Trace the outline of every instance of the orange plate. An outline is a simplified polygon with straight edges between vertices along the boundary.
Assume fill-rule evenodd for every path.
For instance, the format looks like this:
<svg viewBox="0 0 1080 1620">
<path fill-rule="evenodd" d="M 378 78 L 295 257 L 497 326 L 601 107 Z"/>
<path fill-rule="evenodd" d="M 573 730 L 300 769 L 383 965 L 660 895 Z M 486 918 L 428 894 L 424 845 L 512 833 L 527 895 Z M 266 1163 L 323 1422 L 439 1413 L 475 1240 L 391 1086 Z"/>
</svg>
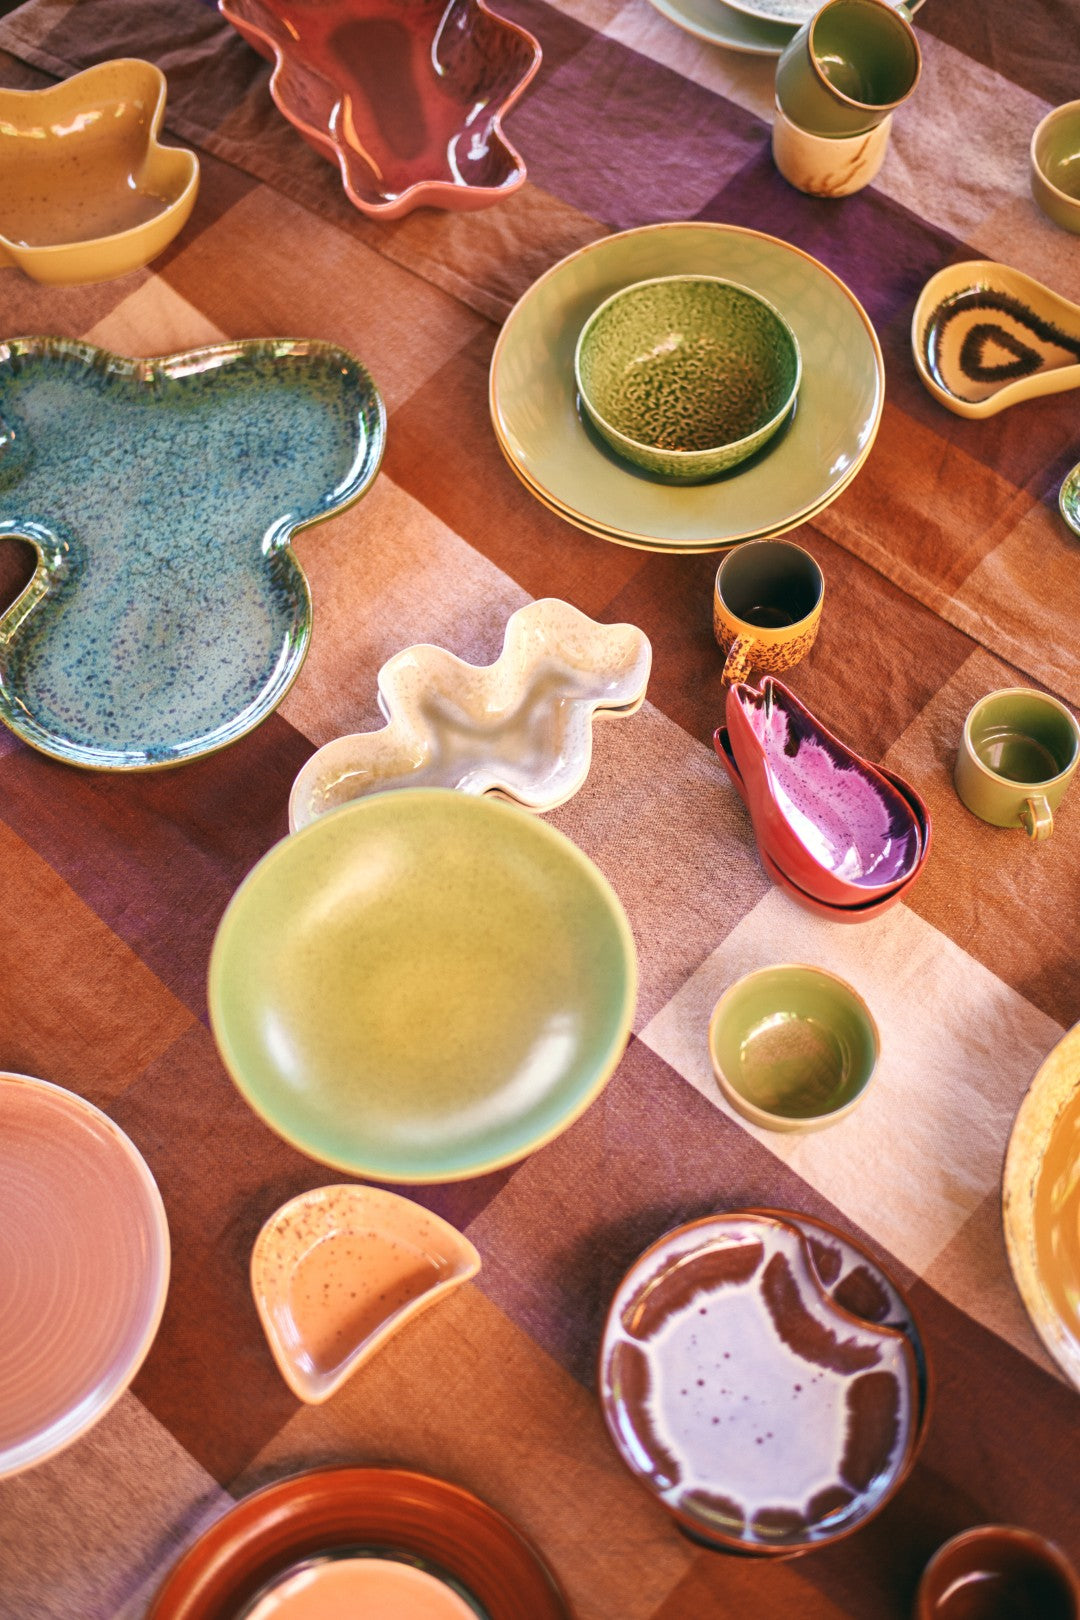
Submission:
<svg viewBox="0 0 1080 1620">
<path fill-rule="evenodd" d="M 396 1548 L 420 1556 L 456 1578 L 484 1608 L 492 1620 L 572 1620 L 566 1600 L 532 1546 L 505 1518 L 467 1491 L 434 1478 L 397 1469 L 343 1467 L 304 1473 L 272 1484 L 247 1497 L 204 1533 L 173 1569 L 150 1608 L 147 1620 L 228 1620 L 274 1576 L 319 1551 L 350 1546 Z"/>
</svg>

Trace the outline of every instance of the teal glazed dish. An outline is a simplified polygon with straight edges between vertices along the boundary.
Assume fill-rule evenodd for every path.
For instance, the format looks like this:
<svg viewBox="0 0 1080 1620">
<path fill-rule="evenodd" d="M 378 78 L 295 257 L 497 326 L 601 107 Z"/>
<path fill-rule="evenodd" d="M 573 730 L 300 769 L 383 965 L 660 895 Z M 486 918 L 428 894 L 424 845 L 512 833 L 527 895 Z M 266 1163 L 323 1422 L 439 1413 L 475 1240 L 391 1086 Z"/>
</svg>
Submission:
<svg viewBox="0 0 1080 1620">
<path fill-rule="evenodd" d="M 365 492 L 378 472 L 385 440 L 385 409 L 374 383 L 360 362 L 333 346 L 306 340 L 246 340 L 148 360 L 128 359 L 74 340 L 35 337 L 0 343 L 0 538 L 23 538 L 37 551 L 37 568 L 27 588 L 0 620 L 0 719 L 31 747 L 74 765 L 115 771 L 163 767 L 202 757 L 246 735 L 278 705 L 297 676 L 311 638 L 312 610 L 308 584 L 289 546 L 295 532 L 344 508 Z"/>
<path fill-rule="evenodd" d="M 575 349 L 574 370 L 582 406 L 600 434 L 618 454 L 657 477 L 678 482 L 698 482 L 729 470 L 763 447 L 778 431 L 793 404 L 802 375 L 799 346 L 788 324 L 768 301 L 739 284 L 709 276 L 673 275 L 642 281 L 617 291 L 600 304 L 583 327 Z"/>
</svg>

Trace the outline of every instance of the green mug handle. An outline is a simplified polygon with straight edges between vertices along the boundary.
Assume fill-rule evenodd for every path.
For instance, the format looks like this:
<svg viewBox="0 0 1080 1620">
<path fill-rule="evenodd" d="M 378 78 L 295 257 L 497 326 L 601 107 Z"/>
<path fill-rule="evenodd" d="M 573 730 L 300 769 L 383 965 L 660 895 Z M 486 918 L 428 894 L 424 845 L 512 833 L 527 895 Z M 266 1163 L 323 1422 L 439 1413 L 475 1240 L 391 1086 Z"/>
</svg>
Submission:
<svg viewBox="0 0 1080 1620">
<path fill-rule="evenodd" d="M 1053 818 L 1051 809 L 1045 797 L 1040 794 L 1027 799 L 1020 813 L 1022 825 L 1032 840 L 1041 840 L 1049 837 L 1053 830 Z"/>
<path fill-rule="evenodd" d="M 736 638 L 728 650 L 721 679 L 725 686 L 746 680 L 751 672 L 753 665 L 752 655 L 754 648 L 754 641 L 751 637 L 741 636 Z"/>
</svg>

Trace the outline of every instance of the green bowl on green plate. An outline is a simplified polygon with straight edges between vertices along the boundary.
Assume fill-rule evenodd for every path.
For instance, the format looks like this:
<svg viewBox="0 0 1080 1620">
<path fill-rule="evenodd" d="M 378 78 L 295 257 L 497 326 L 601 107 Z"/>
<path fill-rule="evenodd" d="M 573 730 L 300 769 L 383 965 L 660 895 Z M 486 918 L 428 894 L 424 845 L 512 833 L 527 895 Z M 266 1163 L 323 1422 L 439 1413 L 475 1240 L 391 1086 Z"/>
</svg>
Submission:
<svg viewBox="0 0 1080 1620">
<path fill-rule="evenodd" d="M 619 290 L 598 305 L 582 329 L 575 348 L 574 371 L 582 406 L 598 431 L 617 453 L 659 478 L 679 482 L 698 482 L 728 471 L 762 448 L 776 434 L 792 407 L 801 379 L 801 355 L 792 330 L 771 303 L 742 285 L 713 276 L 671 275 L 638 282 Z"/>
<path fill-rule="evenodd" d="M 240 886 L 220 924 L 209 964 L 210 1023 L 225 1065 L 245 1099 L 276 1132 L 309 1156 L 352 1174 L 393 1182 L 443 1182 L 474 1176 L 517 1161 L 564 1130 L 598 1094 L 618 1064 L 628 1038 L 636 995 L 636 950 L 621 903 L 592 862 L 556 829 L 512 805 L 447 790 L 405 789 L 371 796 L 319 819 L 274 847 Z"/>
</svg>

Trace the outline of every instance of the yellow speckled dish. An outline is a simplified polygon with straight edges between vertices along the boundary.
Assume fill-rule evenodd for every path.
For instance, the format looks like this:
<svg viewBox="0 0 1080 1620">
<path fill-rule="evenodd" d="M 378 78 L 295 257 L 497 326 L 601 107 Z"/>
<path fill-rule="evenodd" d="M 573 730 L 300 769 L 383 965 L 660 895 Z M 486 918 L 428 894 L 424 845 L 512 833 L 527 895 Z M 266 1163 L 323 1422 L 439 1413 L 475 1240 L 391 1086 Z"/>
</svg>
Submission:
<svg viewBox="0 0 1080 1620">
<path fill-rule="evenodd" d="M 225 1063 L 243 1096 L 270 1126 L 304 1153 L 353 1174 L 394 1182 L 442 1182 L 473 1176 L 516 1161 L 564 1130 L 598 1094 L 617 1065 L 628 1037 L 636 994 L 636 951 L 622 906 L 601 873 L 564 835 L 515 806 L 441 789 L 406 789 L 370 796 L 321 818 L 273 848 L 242 884 L 224 915 L 212 950 L 209 981 L 210 1023 Z"/>
<path fill-rule="evenodd" d="M 137 59 L 120 59 L 99 64 L 47 89 L 34 91 L 0 90 L 0 266 L 13 264 L 41 283 L 68 285 L 111 279 L 146 265 L 172 241 L 190 217 L 198 188 L 199 164 L 193 151 L 161 145 L 157 139 L 164 114 L 167 81 L 158 67 Z"/>
<path fill-rule="evenodd" d="M 1011 1134 L 1003 1175 L 1003 1219 L 1007 1250 L 1016 1285 L 1033 1324 L 1048 1351 L 1072 1383 L 1080 1389 L 1080 1023 L 1060 1040 L 1041 1065 L 1020 1107 Z"/>
<path fill-rule="evenodd" d="M 401 1327 L 477 1273 L 481 1262 L 475 1247 L 445 1220 L 412 1200 L 382 1189 L 348 1184 L 313 1189 L 287 1202 L 265 1223 L 253 1247 L 250 1270 L 252 1290 L 260 1320 L 279 1371 L 294 1394 L 311 1405 L 324 1402 Z"/>
</svg>

